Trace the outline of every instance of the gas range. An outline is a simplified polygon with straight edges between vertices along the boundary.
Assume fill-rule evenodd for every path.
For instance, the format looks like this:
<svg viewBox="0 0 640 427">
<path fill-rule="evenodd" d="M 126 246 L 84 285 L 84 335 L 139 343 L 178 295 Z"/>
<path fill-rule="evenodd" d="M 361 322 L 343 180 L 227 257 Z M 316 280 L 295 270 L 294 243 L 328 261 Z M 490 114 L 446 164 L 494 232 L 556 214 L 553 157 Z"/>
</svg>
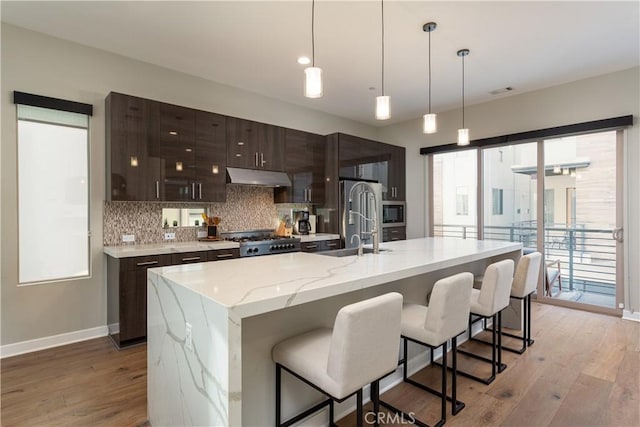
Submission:
<svg viewBox="0 0 640 427">
<path fill-rule="evenodd" d="M 240 256 L 244 257 L 297 252 L 301 250 L 300 239 L 289 237 L 276 236 L 272 230 L 252 230 L 252 231 L 221 233 L 221 237 L 228 241 L 238 242 L 240 245 Z"/>
</svg>

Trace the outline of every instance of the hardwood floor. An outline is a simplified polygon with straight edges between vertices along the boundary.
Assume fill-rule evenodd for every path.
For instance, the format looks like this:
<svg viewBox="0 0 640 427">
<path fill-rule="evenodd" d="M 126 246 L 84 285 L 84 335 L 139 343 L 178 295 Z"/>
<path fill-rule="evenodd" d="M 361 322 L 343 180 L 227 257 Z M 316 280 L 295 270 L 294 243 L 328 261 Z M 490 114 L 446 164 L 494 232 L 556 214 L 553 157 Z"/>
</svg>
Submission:
<svg viewBox="0 0 640 427">
<path fill-rule="evenodd" d="M 458 387 L 459 399 L 465 401 L 467 407 L 455 417 L 448 415 L 447 426 L 596 426 L 637 427 L 640 423 L 640 324 L 607 316 L 533 303 L 533 334 L 536 342 L 523 356 L 504 352 L 504 360 L 509 367 L 488 387 L 459 376 Z M 1 426 L 146 426 L 146 349 L 143 345 L 118 352 L 107 337 L 1 360 Z M 419 419 L 432 424 L 439 418 L 439 399 L 405 384 L 400 384 L 383 395 L 384 399 L 409 412 L 414 412 Z M 418 380 L 437 386 L 439 382 L 439 369 L 427 368 L 413 376 Z M 459 368 L 486 374 L 487 366 L 460 355 Z M 340 427 L 355 427 L 355 418 L 352 414 L 337 422 Z M 489 347 L 474 343 L 465 343 L 464 347 L 488 351 Z"/>
<path fill-rule="evenodd" d="M 121 351 L 116 350 L 109 338 L 105 337 L 9 358 L 1 360 L 1 426 L 141 426 L 147 424 L 146 400 L 146 346 L 140 346 Z"/>
</svg>

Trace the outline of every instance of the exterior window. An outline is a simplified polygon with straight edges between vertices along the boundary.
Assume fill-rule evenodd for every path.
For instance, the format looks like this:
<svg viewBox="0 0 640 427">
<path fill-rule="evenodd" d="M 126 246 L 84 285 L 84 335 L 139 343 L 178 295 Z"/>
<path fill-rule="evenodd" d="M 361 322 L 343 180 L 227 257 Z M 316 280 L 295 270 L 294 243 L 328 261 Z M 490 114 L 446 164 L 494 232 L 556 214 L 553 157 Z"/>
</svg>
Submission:
<svg viewBox="0 0 640 427">
<path fill-rule="evenodd" d="M 493 210 L 492 211 L 493 215 L 503 215 L 503 189 L 499 189 L 493 188 L 492 191 Z"/>
<path fill-rule="evenodd" d="M 32 284 L 42 282 L 88 277 L 90 273 L 89 209 L 89 172 L 88 167 L 89 151 L 88 129 L 89 115 L 18 104 L 17 108 L 18 126 L 18 182 L 19 284 Z"/>
<path fill-rule="evenodd" d="M 467 216 L 469 213 L 469 202 L 468 187 L 456 187 L 456 215 L 463 216 Z"/>
</svg>

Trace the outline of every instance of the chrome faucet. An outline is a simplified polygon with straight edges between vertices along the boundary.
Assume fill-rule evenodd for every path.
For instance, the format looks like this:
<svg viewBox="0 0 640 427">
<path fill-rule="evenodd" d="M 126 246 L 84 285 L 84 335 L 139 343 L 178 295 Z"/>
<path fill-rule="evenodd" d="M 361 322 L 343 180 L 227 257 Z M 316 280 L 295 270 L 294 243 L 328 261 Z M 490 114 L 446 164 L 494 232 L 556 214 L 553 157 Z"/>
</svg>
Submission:
<svg viewBox="0 0 640 427">
<path fill-rule="evenodd" d="M 353 185 L 349 193 L 349 216 L 348 220 L 349 224 L 354 224 L 353 215 L 357 215 L 368 221 L 373 222 L 372 228 L 370 233 L 373 241 L 373 254 L 379 254 L 379 232 L 377 226 L 377 201 L 374 189 L 369 183 L 361 181 Z M 355 189 L 360 186 L 367 187 L 370 191 L 371 196 L 373 200 L 373 211 L 372 218 L 368 218 L 359 212 L 354 212 L 352 209 L 352 202 Z M 359 254 L 360 256 L 360 249 Z"/>
<path fill-rule="evenodd" d="M 358 250 L 357 254 L 358 256 L 362 256 L 363 254 L 363 247 L 362 240 L 359 234 L 353 234 L 350 239 L 352 244 L 353 244 L 354 237 L 357 237 L 358 239 Z"/>
</svg>

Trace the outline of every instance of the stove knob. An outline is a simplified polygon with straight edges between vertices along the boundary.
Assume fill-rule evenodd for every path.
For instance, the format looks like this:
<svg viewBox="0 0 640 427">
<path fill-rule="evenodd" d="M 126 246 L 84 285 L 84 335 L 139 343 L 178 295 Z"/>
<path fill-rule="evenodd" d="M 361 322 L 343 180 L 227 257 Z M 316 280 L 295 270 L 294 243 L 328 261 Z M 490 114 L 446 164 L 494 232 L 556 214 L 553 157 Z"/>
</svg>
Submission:
<svg viewBox="0 0 640 427">
<path fill-rule="evenodd" d="M 275 249 L 274 245 L 270 245 L 269 250 L 272 251 Z"/>
<path fill-rule="evenodd" d="M 294 248 L 294 244 L 292 243 L 291 243 L 287 245 L 288 247 L 288 248 L 292 249 Z"/>
</svg>

